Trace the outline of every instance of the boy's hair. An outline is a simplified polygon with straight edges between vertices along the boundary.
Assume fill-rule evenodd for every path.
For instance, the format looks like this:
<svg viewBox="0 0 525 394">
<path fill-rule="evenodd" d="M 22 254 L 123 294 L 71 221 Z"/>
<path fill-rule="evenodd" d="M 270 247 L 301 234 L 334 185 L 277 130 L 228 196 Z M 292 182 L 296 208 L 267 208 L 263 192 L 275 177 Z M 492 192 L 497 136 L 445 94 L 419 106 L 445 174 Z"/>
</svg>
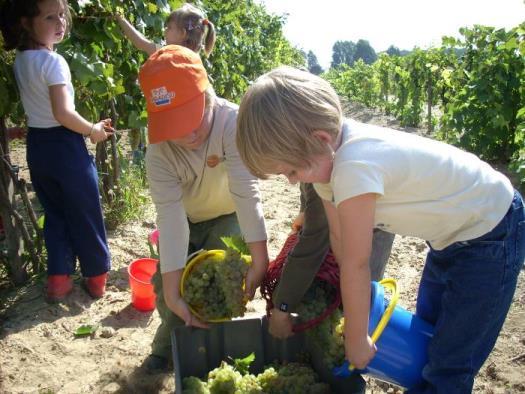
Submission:
<svg viewBox="0 0 525 394">
<path fill-rule="evenodd" d="M 27 18 L 32 27 L 32 19 L 40 14 L 40 10 L 38 4 L 43 0 L 6 0 L 3 5 L 0 11 L 0 29 L 2 33 L 4 41 L 4 49 L 7 50 L 15 49 L 24 50 L 32 48 L 36 44 L 33 39 L 31 32 L 23 26 L 22 19 Z M 57 0 L 55 1 L 63 6 L 66 19 L 66 34 L 69 32 L 71 24 L 71 16 L 67 0 Z"/>
<path fill-rule="evenodd" d="M 261 179 L 266 179 L 278 162 L 301 168 L 311 167 L 315 155 L 326 154 L 328 148 L 325 142 L 313 135 L 314 131 L 322 130 L 335 137 L 339 135 L 343 121 L 343 117 L 339 97 L 328 82 L 308 72 L 288 67 L 280 67 L 260 76 L 248 90 L 242 99 L 238 113 L 236 142 L 241 157 L 250 172 Z"/>
<path fill-rule="evenodd" d="M 182 29 L 186 32 L 187 37 L 183 45 L 192 50 L 198 53 L 202 47 L 207 57 L 209 56 L 214 47 L 216 38 L 215 29 L 213 23 L 206 19 L 202 11 L 188 3 L 186 3 L 179 8 L 171 13 L 168 17 L 166 22 L 167 24 L 174 22 L 176 26 Z"/>
</svg>

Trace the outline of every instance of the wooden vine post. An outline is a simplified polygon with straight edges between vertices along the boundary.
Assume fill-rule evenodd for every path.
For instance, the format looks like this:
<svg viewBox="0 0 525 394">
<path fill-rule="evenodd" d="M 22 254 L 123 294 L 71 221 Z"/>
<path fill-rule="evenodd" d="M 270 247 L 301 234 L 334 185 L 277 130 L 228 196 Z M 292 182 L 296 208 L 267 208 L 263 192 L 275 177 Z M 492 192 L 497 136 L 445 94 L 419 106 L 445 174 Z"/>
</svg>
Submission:
<svg viewBox="0 0 525 394">
<path fill-rule="evenodd" d="M 0 119 L 0 153 L 2 157 L 0 165 L 0 213 L 4 228 L 6 249 L 2 256 L 4 266 L 8 269 L 11 280 L 16 284 L 21 284 L 25 282 L 28 276 L 26 268 L 23 261 L 24 246 L 24 238 L 22 234 L 22 229 L 17 225 L 15 205 L 15 186 L 12 178 L 10 174 L 9 141 L 5 120 L 2 116 Z"/>
</svg>

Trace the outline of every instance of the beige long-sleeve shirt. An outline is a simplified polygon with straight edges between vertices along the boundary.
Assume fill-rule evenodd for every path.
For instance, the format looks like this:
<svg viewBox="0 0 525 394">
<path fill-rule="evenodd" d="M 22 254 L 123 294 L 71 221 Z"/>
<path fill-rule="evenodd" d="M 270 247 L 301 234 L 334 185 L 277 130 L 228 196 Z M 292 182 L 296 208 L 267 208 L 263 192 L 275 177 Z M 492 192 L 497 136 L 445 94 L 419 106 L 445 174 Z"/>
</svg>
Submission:
<svg viewBox="0 0 525 394">
<path fill-rule="evenodd" d="M 189 238 L 188 218 L 193 224 L 236 212 L 242 233 L 246 242 L 262 241 L 267 239 L 259 189 L 257 179 L 249 173 L 240 158 L 235 144 L 237 106 L 223 99 L 217 98 L 214 109 L 214 119 L 208 139 L 202 146 L 195 150 L 184 149 L 171 141 L 148 145 L 146 157 L 146 167 L 150 190 L 157 212 L 157 223 L 160 235 L 160 264 L 162 273 L 173 271 L 184 267 L 186 261 Z M 207 158 L 215 155 L 221 160 L 214 168 L 207 165 Z"/>
</svg>

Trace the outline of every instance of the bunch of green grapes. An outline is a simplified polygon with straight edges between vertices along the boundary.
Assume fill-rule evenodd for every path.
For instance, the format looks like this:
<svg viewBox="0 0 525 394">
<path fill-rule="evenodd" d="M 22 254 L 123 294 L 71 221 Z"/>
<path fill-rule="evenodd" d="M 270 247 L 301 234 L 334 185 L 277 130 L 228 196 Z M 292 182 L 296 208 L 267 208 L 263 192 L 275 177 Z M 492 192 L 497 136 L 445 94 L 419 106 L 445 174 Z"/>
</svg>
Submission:
<svg viewBox="0 0 525 394">
<path fill-rule="evenodd" d="M 264 392 L 257 379 L 257 377 L 252 374 L 247 374 L 242 376 L 241 380 L 237 383 L 235 394 L 263 394 Z"/>
<path fill-rule="evenodd" d="M 231 249 L 226 249 L 224 256 L 212 255 L 194 265 L 184 283 L 184 300 L 205 320 L 239 317 L 244 315 L 247 301 L 244 296 L 244 281 L 248 268 L 248 264 L 238 251 Z"/>
<path fill-rule="evenodd" d="M 220 366 L 209 372 L 208 376 L 207 385 L 209 390 L 211 394 L 233 394 L 236 392 L 236 388 L 238 384 L 241 380 L 242 376 L 232 365 L 222 362 Z"/>
<path fill-rule="evenodd" d="M 289 363 L 284 365 L 268 368 L 256 377 L 265 394 L 280 394 L 284 393 L 293 394 L 327 394 L 331 392 L 328 384 L 319 382 L 318 377 L 311 367 L 300 363 Z"/>
<path fill-rule="evenodd" d="M 207 386 L 207 383 L 202 381 L 198 377 L 190 376 L 192 377 L 187 377 L 183 379 L 183 387 L 182 394 L 211 394 Z"/>
<path fill-rule="evenodd" d="M 268 367 L 261 373 L 256 376 L 249 374 L 242 375 L 232 366 L 223 361 L 219 367 L 209 372 L 207 380 L 204 382 L 194 377 L 183 379 L 183 394 L 281 394 L 285 393 L 290 394 L 326 394 L 330 393 L 330 388 L 328 384 L 319 382 L 317 374 L 309 366 L 299 363 L 291 363 L 280 366 L 274 366 Z"/>
<path fill-rule="evenodd" d="M 337 328 L 342 318 L 342 311 L 338 308 L 318 325 L 306 331 L 305 333 L 314 344 L 323 354 L 323 362 L 330 368 L 340 365 L 345 360 L 344 345 L 344 341 L 342 333 L 338 333 Z M 306 322 L 318 317 L 328 308 L 332 301 L 334 296 L 334 290 L 326 283 L 315 279 L 297 309 L 298 317 L 300 322 Z"/>
<path fill-rule="evenodd" d="M 247 300 L 244 293 L 244 282 L 248 269 L 248 264 L 243 260 L 241 255 L 238 251 L 231 249 L 227 249 L 225 252 L 225 258 L 222 264 L 222 268 L 217 273 L 218 278 L 224 293 L 224 300 L 229 317 L 234 317 L 243 316 L 246 311 L 246 304 Z"/>
</svg>

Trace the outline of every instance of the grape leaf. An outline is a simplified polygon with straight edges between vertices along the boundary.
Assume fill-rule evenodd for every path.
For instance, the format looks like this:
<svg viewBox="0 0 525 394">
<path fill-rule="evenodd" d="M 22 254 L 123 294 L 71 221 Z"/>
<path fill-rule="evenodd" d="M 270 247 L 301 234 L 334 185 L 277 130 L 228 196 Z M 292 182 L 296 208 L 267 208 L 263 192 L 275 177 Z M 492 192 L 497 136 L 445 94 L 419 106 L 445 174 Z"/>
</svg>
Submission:
<svg viewBox="0 0 525 394">
<path fill-rule="evenodd" d="M 249 368 L 251 364 L 255 359 L 255 355 L 252 351 L 247 357 L 240 359 L 233 359 L 233 364 L 236 370 L 243 375 L 249 374 Z"/>
<path fill-rule="evenodd" d="M 80 337 L 85 336 L 92 335 L 97 331 L 98 327 L 98 325 L 81 325 L 81 326 L 77 328 L 74 334 L 76 337 Z"/>
<path fill-rule="evenodd" d="M 242 236 L 237 235 L 233 235 L 231 236 L 227 236 L 221 237 L 221 241 L 225 244 L 225 246 L 234 250 L 238 252 L 243 255 L 250 255 L 250 252 L 247 245 Z"/>
</svg>

